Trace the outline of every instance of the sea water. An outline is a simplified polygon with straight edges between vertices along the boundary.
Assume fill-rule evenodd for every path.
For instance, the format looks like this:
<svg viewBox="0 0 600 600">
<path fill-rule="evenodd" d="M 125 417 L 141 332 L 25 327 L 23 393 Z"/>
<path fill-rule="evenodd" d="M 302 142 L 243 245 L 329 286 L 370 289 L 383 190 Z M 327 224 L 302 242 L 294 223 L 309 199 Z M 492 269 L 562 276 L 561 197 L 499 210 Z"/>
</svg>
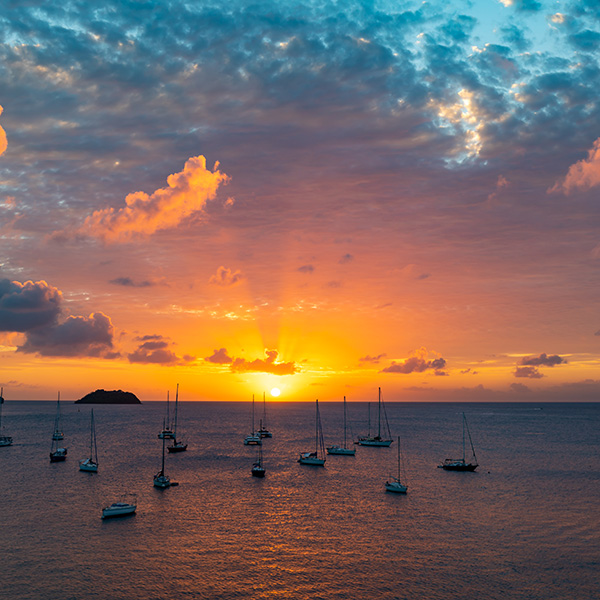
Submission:
<svg viewBox="0 0 600 600">
<path fill-rule="evenodd" d="M 153 476 L 161 467 L 162 442 L 157 438 L 165 413 L 165 404 L 156 402 L 125 406 L 94 406 L 99 456 L 98 474 L 79 472 L 78 461 L 89 456 L 90 406 L 62 402 L 62 427 L 69 458 L 63 463 L 49 463 L 56 402 L 5 402 L 3 409 L 4 434 L 14 436 L 14 446 L 0 448 L 2 560 L 0 564 L 0 597 L 15 600 L 111 600 L 275 598 L 289 599 L 590 600 L 600 599 L 600 404 L 498 404 L 386 403 L 385 407 L 394 442 L 390 448 L 356 447 L 356 456 L 328 456 L 324 468 L 297 464 L 298 453 L 315 450 L 315 404 L 268 402 L 267 425 L 274 437 L 263 440 L 264 480 L 250 476 L 258 448 L 242 444 L 251 427 L 250 403 L 180 402 L 179 439 L 189 444 L 187 452 L 166 455 L 166 473 L 180 485 L 163 490 L 153 488 Z M 462 413 L 465 412 L 480 466 L 475 473 L 446 472 L 436 466 L 446 458 L 462 457 Z M 343 443 L 343 404 L 321 402 L 320 407 L 326 445 Z M 116 500 L 136 497 L 138 514 L 124 519 L 101 520 L 101 509 Z M 348 403 L 348 438 L 367 434 L 367 403 Z M 397 435 L 401 441 L 408 495 L 385 493 L 384 481 L 397 474 Z M 371 404 L 371 432 L 376 428 L 377 404 Z"/>
</svg>

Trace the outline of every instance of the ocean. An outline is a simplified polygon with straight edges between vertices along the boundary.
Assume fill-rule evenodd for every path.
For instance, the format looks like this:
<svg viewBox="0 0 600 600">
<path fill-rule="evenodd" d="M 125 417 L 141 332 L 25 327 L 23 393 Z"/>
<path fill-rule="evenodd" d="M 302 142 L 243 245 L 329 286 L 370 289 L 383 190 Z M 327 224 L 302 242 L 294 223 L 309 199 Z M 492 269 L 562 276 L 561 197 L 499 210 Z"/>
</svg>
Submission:
<svg viewBox="0 0 600 600">
<path fill-rule="evenodd" d="M 267 402 L 267 425 L 274 437 L 263 441 L 265 479 L 252 478 L 250 470 L 258 449 L 242 444 L 251 427 L 250 402 L 179 402 L 179 438 L 189 444 L 187 452 L 166 455 L 166 473 L 180 485 L 162 491 L 153 487 L 153 475 L 160 469 L 162 442 L 158 439 L 166 404 L 155 402 L 125 406 L 94 406 L 99 456 L 98 474 L 79 472 L 78 460 L 88 457 L 90 406 L 60 402 L 68 457 L 64 463 L 48 462 L 56 402 L 8 401 L 3 405 L 3 433 L 14 437 L 14 446 L 0 448 L 2 559 L 0 569 L 0 598 L 14 600 L 329 599 L 486 600 L 598 600 L 600 593 L 600 404 L 385 403 L 393 438 L 400 435 L 408 494 L 396 495 L 384 492 L 384 482 L 397 471 L 397 441 L 388 448 L 356 447 L 356 456 L 328 456 L 325 468 L 298 465 L 298 453 L 314 450 L 315 410 L 314 403 Z M 475 473 L 448 472 L 436 467 L 443 459 L 462 456 L 462 412 L 466 415 L 480 466 Z M 343 442 L 343 403 L 321 403 L 320 408 L 326 446 Z M 101 508 L 131 494 L 137 498 L 137 514 L 128 518 L 101 520 Z M 348 436 L 367 433 L 367 403 L 348 403 Z M 372 426 L 376 427 L 377 403 L 371 403 Z M 256 425 L 262 414 L 262 403 L 257 403 Z"/>
</svg>

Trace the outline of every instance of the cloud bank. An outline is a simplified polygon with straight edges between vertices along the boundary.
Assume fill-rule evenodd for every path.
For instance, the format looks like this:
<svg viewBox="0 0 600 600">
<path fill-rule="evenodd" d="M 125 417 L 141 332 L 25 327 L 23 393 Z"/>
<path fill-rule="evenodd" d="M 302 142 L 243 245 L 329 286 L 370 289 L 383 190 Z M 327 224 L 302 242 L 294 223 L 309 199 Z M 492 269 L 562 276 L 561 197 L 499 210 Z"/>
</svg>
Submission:
<svg viewBox="0 0 600 600">
<path fill-rule="evenodd" d="M 134 363 L 165 365 L 185 364 L 195 360 L 195 358 L 187 355 L 180 357 L 169 347 L 173 344 L 161 335 L 149 335 L 138 339 L 142 342 L 135 351 L 127 355 L 129 362 Z"/>
<path fill-rule="evenodd" d="M 391 365 L 381 370 L 380 372 L 387 373 L 395 373 L 408 374 L 418 372 L 423 372 L 427 370 L 432 370 L 439 374 L 443 374 L 442 370 L 446 365 L 446 360 L 440 356 L 429 360 L 429 352 L 426 348 L 422 347 L 411 353 L 411 356 L 399 363 L 392 361 Z"/>
<path fill-rule="evenodd" d="M 79 233 L 99 238 L 106 242 L 126 242 L 137 236 L 149 236 L 157 231 L 175 227 L 192 214 L 202 210 L 207 202 L 215 197 L 218 187 L 229 179 L 227 175 L 218 171 L 218 162 L 212 172 L 206 168 L 206 160 L 204 156 L 197 156 L 189 159 L 185 164 L 183 171 L 170 175 L 167 180 L 168 187 L 161 188 L 149 195 L 140 191 L 128 195 L 125 200 L 126 206 L 122 208 L 109 208 L 97 211 L 87 218 Z"/>
<path fill-rule="evenodd" d="M 300 371 L 300 367 L 294 361 L 286 362 L 277 362 L 278 351 L 274 350 L 265 350 L 266 359 L 259 359 L 249 360 L 242 358 L 233 358 L 229 356 L 225 348 L 220 348 L 219 350 L 215 350 L 211 356 L 205 358 L 205 361 L 215 364 L 229 364 L 231 372 L 238 373 L 269 373 L 275 375 L 292 375 Z"/>
</svg>

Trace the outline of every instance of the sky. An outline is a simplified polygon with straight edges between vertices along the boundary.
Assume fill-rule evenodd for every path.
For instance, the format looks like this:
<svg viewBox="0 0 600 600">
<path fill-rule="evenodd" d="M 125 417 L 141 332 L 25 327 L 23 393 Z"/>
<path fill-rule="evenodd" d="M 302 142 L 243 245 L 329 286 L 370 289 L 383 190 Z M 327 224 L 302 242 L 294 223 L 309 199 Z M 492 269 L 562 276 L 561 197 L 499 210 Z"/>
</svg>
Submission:
<svg viewBox="0 0 600 600">
<path fill-rule="evenodd" d="M 180 383 L 180 400 L 249 400 L 277 387 L 283 400 L 376 401 L 379 386 L 386 401 L 587 401 L 600 399 L 600 6 L 596 0 L 269 1 L 257 2 L 106 1 L 99 4 L 76 1 L 5 1 L 0 32 L 0 377 L 5 399 L 76 399 L 97 388 L 130 390 L 143 400 L 161 400 Z"/>
</svg>

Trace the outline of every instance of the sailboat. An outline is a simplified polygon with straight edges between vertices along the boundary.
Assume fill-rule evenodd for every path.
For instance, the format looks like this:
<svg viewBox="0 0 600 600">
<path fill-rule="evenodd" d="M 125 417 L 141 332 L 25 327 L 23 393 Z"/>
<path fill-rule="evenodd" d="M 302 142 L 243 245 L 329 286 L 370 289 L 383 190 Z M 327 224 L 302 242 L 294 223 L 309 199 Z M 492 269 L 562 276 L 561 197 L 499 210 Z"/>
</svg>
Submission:
<svg viewBox="0 0 600 600">
<path fill-rule="evenodd" d="M 91 410 L 90 427 L 90 441 L 89 458 L 83 459 L 79 461 L 79 471 L 98 472 L 98 461 L 96 437 L 94 414 L 93 409 Z"/>
<path fill-rule="evenodd" d="M 166 415 L 166 427 L 165 425 L 165 421 L 163 421 L 163 428 L 161 432 L 156 436 L 160 439 L 174 439 L 174 434 L 170 427 L 169 404 L 169 392 L 167 392 Z"/>
<path fill-rule="evenodd" d="M 13 438 L 9 436 L 0 435 L 0 441 L 0 446 L 10 446 L 13 442 Z M 1 435 L 2 429 L 2 405 L 4 404 L 3 389 L 4 388 L 0 388 L 0 433 Z"/>
<path fill-rule="evenodd" d="M 253 465 L 251 471 L 252 476 L 262 478 L 265 476 L 266 470 L 263 464 L 262 449 L 262 445 L 258 445 L 258 454 L 257 461 Z"/>
<path fill-rule="evenodd" d="M 462 439 L 463 454 L 461 459 L 445 459 L 443 463 L 437 467 L 450 471 L 469 471 L 473 472 L 478 466 L 477 460 L 471 436 L 466 419 L 465 413 L 462 413 L 463 418 Z M 465 432 L 467 433 L 471 448 L 472 454 L 472 460 L 467 463 L 465 454 L 466 442 Z"/>
<path fill-rule="evenodd" d="M 244 440 L 244 445 L 261 445 L 262 441 L 261 437 L 259 433 L 255 431 L 255 423 L 254 398 L 254 394 L 252 397 L 252 433 L 247 436 Z"/>
<path fill-rule="evenodd" d="M 258 432 L 257 432 L 261 438 L 272 438 L 272 433 L 268 429 L 266 425 L 267 421 L 266 420 L 266 396 L 264 391 L 263 394 L 263 417 L 260 421 L 260 426 Z"/>
<path fill-rule="evenodd" d="M 381 396 L 381 388 L 378 388 L 378 432 L 376 436 L 371 436 L 369 425 L 369 434 L 366 436 L 359 437 L 356 444 L 364 446 L 369 446 L 388 447 L 392 444 L 393 440 L 392 440 L 386 415 Z M 382 407 L 384 414 L 388 438 L 382 438 L 381 433 L 381 419 Z M 370 417 L 369 422 L 370 424 Z"/>
<path fill-rule="evenodd" d="M 398 463 L 397 468 L 398 472 L 397 477 L 390 477 L 388 481 L 386 481 L 385 486 L 386 491 L 397 493 L 407 493 L 408 488 L 407 485 L 401 482 L 401 449 L 400 438 L 399 435 L 397 440 L 398 448 Z"/>
<path fill-rule="evenodd" d="M 166 437 L 162 436 L 162 459 L 161 468 L 159 472 L 154 476 L 153 482 L 154 486 L 163 489 L 169 487 L 171 484 L 170 478 L 165 474 L 165 441 Z M 165 424 L 163 421 L 163 431 L 165 431 Z"/>
<path fill-rule="evenodd" d="M 52 440 L 59 441 L 64 439 L 64 434 L 61 429 L 60 424 L 60 419 L 61 415 L 60 410 L 60 392 L 58 392 L 57 406 L 57 410 L 55 420 L 54 432 L 52 436 Z"/>
<path fill-rule="evenodd" d="M 316 416 L 315 439 L 315 452 L 308 452 L 300 454 L 298 461 L 300 464 L 318 466 L 324 466 L 326 458 L 325 457 L 325 452 L 323 436 L 319 410 L 318 399 L 316 401 Z"/>
<path fill-rule="evenodd" d="M 64 439 L 64 435 L 60 427 L 60 392 L 58 393 L 57 408 L 57 412 L 55 420 L 54 432 L 52 436 L 52 440 L 51 449 L 49 454 L 50 458 L 50 462 L 61 462 L 66 460 L 67 452 L 67 448 L 61 447 L 59 446 L 58 442 Z"/>
<path fill-rule="evenodd" d="M 344 396 L 343 404 L 344 410 L 344 417 L 343 421 L 344 425 L 344 443 L 343 447 L 336 445 L 327 447 L 327 453 L 331 455 L 349 455 L 354 456 L 357 451 L 353 448 L 347 448 L 347 438 L 346 434 L 347 430 L 346 402 L 346 397 Z"/>
<path fill-rule="evenodd" d="M 178 452 L 182 452 L 187 450 L 187 445 L 180 441 L 177 441 L 177 433 L 178 411 L 178 394 L 179 384 L 177 384 L 176 392 L 175 409 L 174 425 L 173 440 L 174 440 L 173 445 L 167 447 L 168 452 L 173 453 Z"/>
</svg>

